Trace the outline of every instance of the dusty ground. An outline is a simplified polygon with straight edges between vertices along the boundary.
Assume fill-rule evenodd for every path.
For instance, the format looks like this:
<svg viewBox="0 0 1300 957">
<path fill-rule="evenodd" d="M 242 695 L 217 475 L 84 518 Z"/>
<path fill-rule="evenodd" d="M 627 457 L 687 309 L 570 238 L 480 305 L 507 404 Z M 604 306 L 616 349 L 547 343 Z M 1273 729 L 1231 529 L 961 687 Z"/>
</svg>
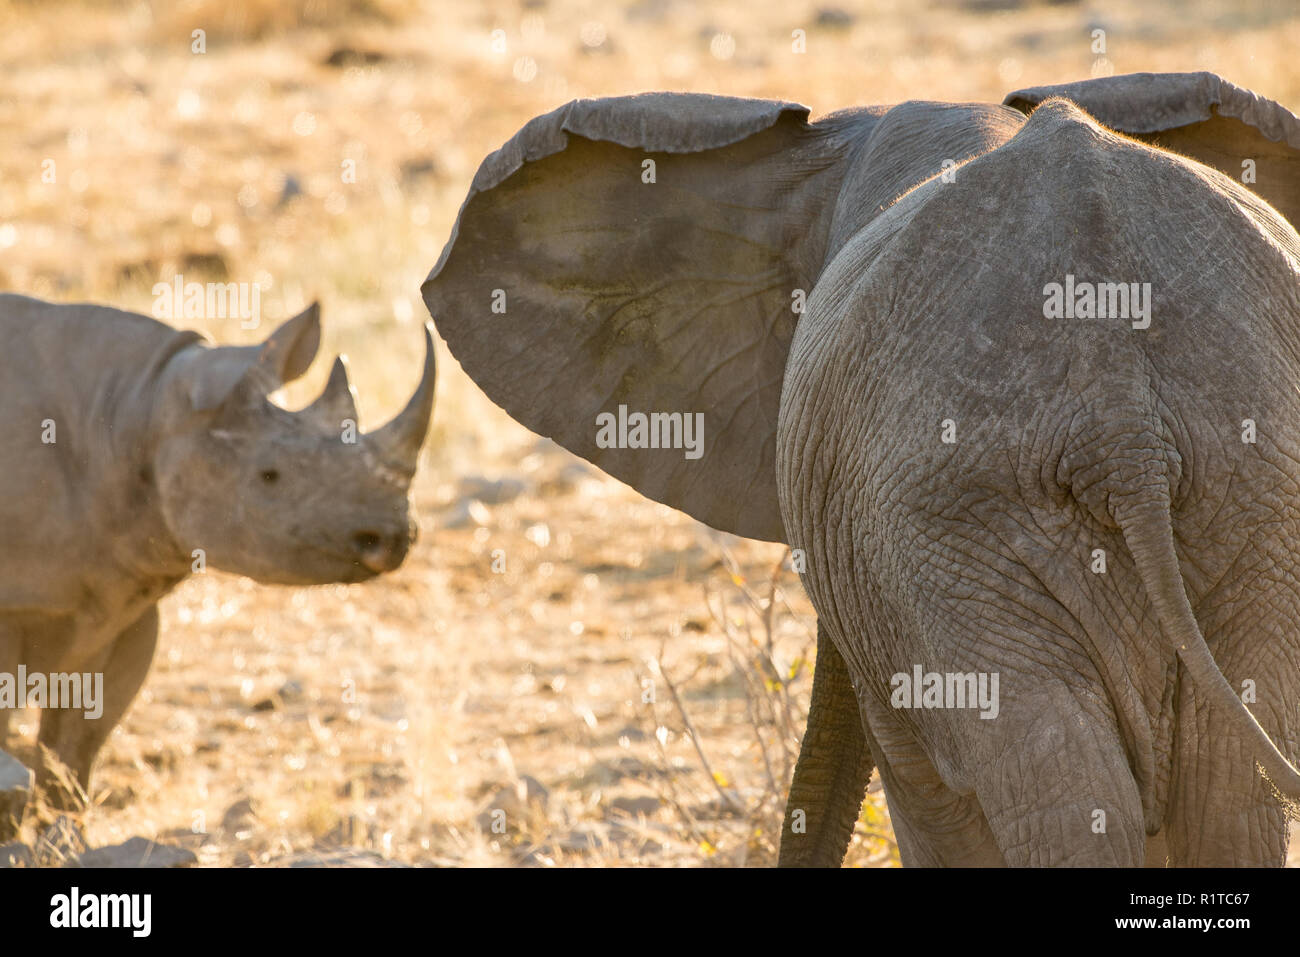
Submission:
<svg viewBox="0 0 1300 957">
<path fill-rule="evenodd" d="M 806 708 L 814 617 L 793 573 L 779 569 L 783 549 L 724 538 L 593 471 L 514 424 L 478 392 L 442 350 L 435 428 L 414 495 L 425 531 L 401 571 L 370 585 L 292 590 L 210 573 L 187 582 L 164 602 L 161 652 L 141 698 L 105 749 L 83 821 L 93 846 L 140 834 L 194 847 L 204 864 L 267 863 L 304 849 L 350 847 L 410 863 L 755 864 L 772 862 L 785 784 Z M 1036 3 L 897 0 L 824 8 L 813 3 L 545 2 L 199 0 L 191 3 L 0 2 L 0 288 L 61 300 L 92 299 L 149 312 L 152 284 L 172 277 L 260 282 L 268 323 L 320 297 L 328 352 L 348 352 L 366 423 L 377 424 L 398 409 L 419 374 L 419 284 L 437 257 L 476 164 L 529 118 L 574 97 L 672 89 L 797 99 L 821 113 L 852 104 L 913 98 L 999 100 L 1009 89 L 1115 71 L 1211 69 L 1294 107 L 1300 102 L 1300 18 L 1292 2 Z M 887 816 L 878 790 L 865 805 L 850 863 L 897 863 Z M 294 408 L 318 390 L 329 364 L 323 361 L 284 398 Z M 261 338 L 232 321 L 200 324 L 222 343 Z M 795 29 L 806 31 L 807 54 L 791 52 Z M 506 833 L 492 834 L 493 809 L 505 810 Z M 1106 53 L 1093 52 L 1095 29 L 1105 30 Z"/>
</svg>

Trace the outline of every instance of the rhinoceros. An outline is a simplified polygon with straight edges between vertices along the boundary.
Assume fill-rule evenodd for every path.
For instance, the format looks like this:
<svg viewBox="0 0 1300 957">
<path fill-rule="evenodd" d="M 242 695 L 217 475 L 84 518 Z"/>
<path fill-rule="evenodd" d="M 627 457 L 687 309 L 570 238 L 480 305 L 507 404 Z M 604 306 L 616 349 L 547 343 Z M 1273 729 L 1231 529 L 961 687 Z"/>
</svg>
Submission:
<svg viewBox="0 0 1300 957">
<path fill-rule="evenodd" d="M 95 756 L 144 683 L 158 635 L 158 601 L 190 574 L 209 566 L 264 582 L 301 585 L 361 581 L 397 568 L 416 534 L 408 512 L 408 490 L 432 413 L 435 374 L 433 344 L 426 324 L 423 378 L 404 410 L 385 426 L 362 435 L 344 361 L 338 357 L 321 397 L 297 413 L 271 404 L 269 394 L 307 371 L 320 345 L 318 305 L 283 323 L 261 345 L 215 347 L 196 332 L 182 331 L 148 317 L 92 304 L 53 304 L 17 295 L 0 295 L 0 714 L 0 746 L 4 741 L 10 710 L 44 694 L 38 739 L 86 786 Z M 74 675 L 103 676 L 100 695 L 86 684 L 87 701 L 53 700 Z M 53 804 L 68 805 L 73 797 L 65 788 L 48 788 Z M 37 786 L 55 781 L 52 768 L 40 767 Z"/>
</svg>

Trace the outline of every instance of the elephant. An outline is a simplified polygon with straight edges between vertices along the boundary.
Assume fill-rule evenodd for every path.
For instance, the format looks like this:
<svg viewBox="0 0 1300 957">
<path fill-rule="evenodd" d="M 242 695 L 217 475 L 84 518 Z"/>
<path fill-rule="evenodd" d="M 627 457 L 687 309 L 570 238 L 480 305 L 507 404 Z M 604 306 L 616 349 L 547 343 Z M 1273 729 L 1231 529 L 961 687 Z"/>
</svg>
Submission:
<svg viewBox="0 0 1300 957">
<path fill-rule="evenodd" d="M 1282 865 L 1300 787 L 1300 631 L 1300 136 L 1300 119 L 1278 104 L 1209 73 L 1126 75 L 1017 91 L 998 104 L 917 101 L 842 110 L 814 120 L 796 103 L 673 92 L 576 101 L 532 120 L 478 168 L 449 240 L 421 290 L 436 327 L 467 374 L 508 414 L 645 494 L 726 533 L 788 544 L 803 561 L 802 582 L 817 613 L 817 655 L 808 722 L 788 799 L 779 865 L 839 866 L 873 769 L 878 769 L 905 866 Z M 692 457 L 681 439 L 694 414 L 701 448 Z"/>
</svg>

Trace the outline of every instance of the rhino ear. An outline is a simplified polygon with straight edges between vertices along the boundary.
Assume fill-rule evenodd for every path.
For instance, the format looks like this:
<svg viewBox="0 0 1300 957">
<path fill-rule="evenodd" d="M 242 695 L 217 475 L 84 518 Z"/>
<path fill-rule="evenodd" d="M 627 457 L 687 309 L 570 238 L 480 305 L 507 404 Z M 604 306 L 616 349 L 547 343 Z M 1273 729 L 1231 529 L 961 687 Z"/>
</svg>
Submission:
<svg viewBox="0 0 1300 957">
<path fill-rule="evenodd" d="M 221 347 L 208 350 L 190 369 L 190 400 L 195 411 L 208 411 L 228 401 L 236 392 L 263 397 L 306 373 L 320 345 L 319 304 L 314 302 L 303 312 L 283 323 L 261 345 L 241 347 Z"/>
<path fill-rule="evenodd" d="M 1027 113 L 1052 95 L 1072 100 L 1104 125 L 1151 144 L 1178 152 L 1216 169 L 1257 192 L 1300 231 L 1300 118 L 1280 105 L 1208 72 L 1167 74 L 1140 73 L 1017 91 L 1006 96 L 1004 103 Z"/>
<path fill-rule="evenodd" d="M 683 510 L 713 527 L 764 540 L 785 540 L 775 486 L 775 430 L 787 354 L 803 298 L 811 290 L 824 262 L 833 207 L 853 143 L 877 114 L 838 114 L 816 124 L 807 123 L 807 108 L 784 102 L 664 93 L 573 102 L 533 120 L 483 162 L 449 241 L 421 291 L 448 348 L 489 397 L 527 427 L 555 440 L 651 498 Z M 703 447 L 699 457 L 682 448 L 605 448 L 627 414 L 626 444 L 637 442 L 635 413 L 703 413 Z M 607 413 L 620 424 L 601 433 L 597 417 Z"/>
</svg>

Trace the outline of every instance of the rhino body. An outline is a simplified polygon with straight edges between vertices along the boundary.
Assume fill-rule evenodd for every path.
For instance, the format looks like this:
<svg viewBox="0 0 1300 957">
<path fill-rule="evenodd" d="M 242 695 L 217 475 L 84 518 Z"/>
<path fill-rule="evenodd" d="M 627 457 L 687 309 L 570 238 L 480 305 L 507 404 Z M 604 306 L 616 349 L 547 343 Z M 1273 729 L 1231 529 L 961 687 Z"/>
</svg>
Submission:
<svg viewBox="0 0 1300 957">
<path fill-rule="evenodd" d="M 361 581 L 399 566 L 414 536 L 406 498 L 431 413 L 434 375 L 432 345 L 427 328 L 424 379 L 405 410 L 383 429 L 361 436 L 345 365 L 340 357 L 322 397 L 294 414 L 269 403 L 268 394 L 307 370 L 320 342 L 319 311 L 316 305 L 280 326 L 261 346 L 213 347 L 195 332 L 181 331 L 147 317 L 95 305 L 58 305 L 16 295 L 0 295 L 0 699 L 0 745 L 4 744 L 9 709 L 17 675 L 102 674 L 102 699 L 91 708 L 42 707 L 39 739 L 86 785 L 95 756 L 143 683 L 157 642 L 157 602 L 188 575 L 209 565 L 266 582 L 300 584 Z M 51 769 L 41 767 L 37 782 L 48 785 Z M 69 803 L 67 791 L 50 795 L 58 803 Z"/>
</svg>

